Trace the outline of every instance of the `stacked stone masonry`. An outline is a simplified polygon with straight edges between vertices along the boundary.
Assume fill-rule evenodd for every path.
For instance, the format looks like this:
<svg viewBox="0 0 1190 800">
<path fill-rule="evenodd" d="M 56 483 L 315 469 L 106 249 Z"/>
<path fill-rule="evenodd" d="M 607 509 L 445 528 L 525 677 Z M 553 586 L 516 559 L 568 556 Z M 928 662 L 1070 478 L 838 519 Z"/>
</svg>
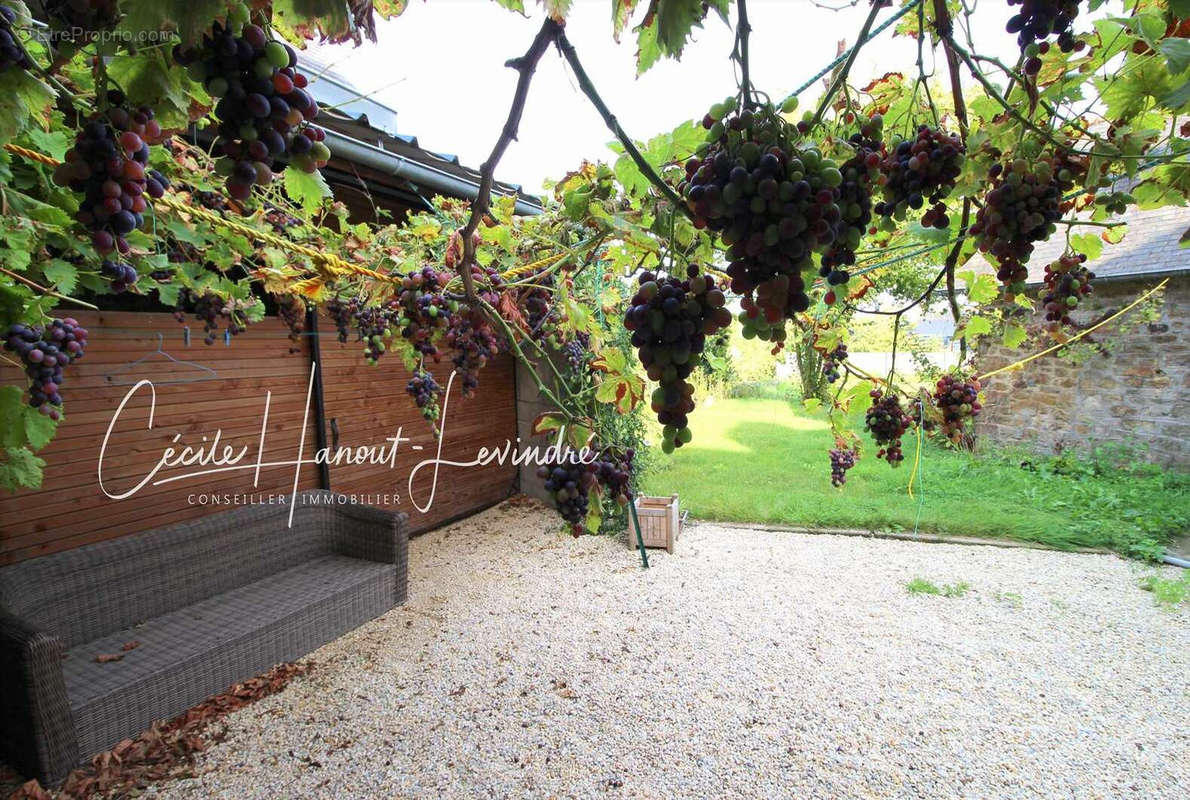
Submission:
<svg viewBox="0 0 1190 800">
<path fill-rule="evenodd" d="M 1190 466 L 1190 301 L 1190 276 L 1176 275 L 1169 280 L 1159 321 L 1140 325 L 1127 332 L 1094 333 L 1092 337 L 1113 340 L 1109 350 L 1093 355 L 1081 365 L 1055 355 L 1043 357 L 1016 371 L 991 378 L 984 389 L 984 409 L 977 421 L 977 433 L 983 442 L 1024 445 L 1047 455 L 1071 449 L 1084 451 L 1103 443 L 1117 443 L 1136 451 L 1140 458 L 1164 465 Z M 1107 311 L 1120 309 L 1157 282 L 1157 277 L 1144 280 L 1105 281 L 1096 286 L 1094 307 L 1076 315 L 1080 322 L 1101 317 Z M 1024 352 L 995 345 L 980 350 L 977 371 L 986 372 L 1020 359 Z"/>
</svg>

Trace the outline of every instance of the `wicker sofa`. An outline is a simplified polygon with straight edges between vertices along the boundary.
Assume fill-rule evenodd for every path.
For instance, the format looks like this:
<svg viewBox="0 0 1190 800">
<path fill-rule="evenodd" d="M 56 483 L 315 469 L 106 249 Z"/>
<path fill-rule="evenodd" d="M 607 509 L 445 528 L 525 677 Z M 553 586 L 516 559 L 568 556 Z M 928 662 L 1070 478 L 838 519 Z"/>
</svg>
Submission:
<svg viewBox="0 0 1190 800">
<path fill-rule="evenodd" d="M 0 758 L 47 785 L 55 785 L 80 762 L 242 680 L 299 657 L 405 601 L 407 589 L 407 517 L 360 505 L 331 504 L 327 491 L 298 494 L 292 527 L 287 527 L 289 504 L 245 506 L 190 522 L 131 535 L 0 568 Z M 109 654 L 123 655 L 117 660 L 97 658 Z"/>
</svg>

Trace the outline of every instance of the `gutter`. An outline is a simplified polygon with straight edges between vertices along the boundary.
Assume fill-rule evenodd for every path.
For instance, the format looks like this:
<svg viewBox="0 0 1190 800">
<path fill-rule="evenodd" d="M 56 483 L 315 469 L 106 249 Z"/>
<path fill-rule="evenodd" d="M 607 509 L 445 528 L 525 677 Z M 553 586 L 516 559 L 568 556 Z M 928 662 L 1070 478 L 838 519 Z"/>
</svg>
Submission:
<svg viewBox="0 0 1190 800">
<path fill-rule="evenodd" d="M 430 189 L 435 192 L 474 200 L 479 194 L 479 183 L 410 159 L 326 128 L 327 144 L 333 155 Z M 537 215 L 542 213 L 542 207 L 517 196 L 514 213 L 525 215 Z"/>
</svg>

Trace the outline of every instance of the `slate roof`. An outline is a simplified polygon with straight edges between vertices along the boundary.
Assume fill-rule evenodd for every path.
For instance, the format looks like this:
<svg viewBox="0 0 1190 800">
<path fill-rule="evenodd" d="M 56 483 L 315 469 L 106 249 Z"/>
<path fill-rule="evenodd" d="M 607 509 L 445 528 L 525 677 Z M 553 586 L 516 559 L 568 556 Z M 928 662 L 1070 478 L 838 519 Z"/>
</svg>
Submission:
<svg viewBox="0 0 1190 800">
<path fill-rule="evenodd" d="M 1133 206 L 1123 215 L 1111 218 L 1127 223 L 1126 236 L 1117 245 L 1105 244 L 1101 256 L 1086 265 L 1094 272 L 1097 280 L 1119 280 L 1177 273 L 1190 273 L 1190 248 L 1182 248 L 1178 240 L 1190 227 L 1190 207 L 1169 206 L 1144 212 Z M 1044 267 L 1058 258 L 1065 248 L 1065 239 L 1060 228 L 1059 234 L 1036 246 L 1028 264 L 1030 285 L 1043 283 Z M 966 268 L 981 272 L 996 272 L 990 263 L 979 253 L 968 262 Z M 1075 228 L 1076 233 L 1101 232 L 1096 227 Z"/>
</svg>

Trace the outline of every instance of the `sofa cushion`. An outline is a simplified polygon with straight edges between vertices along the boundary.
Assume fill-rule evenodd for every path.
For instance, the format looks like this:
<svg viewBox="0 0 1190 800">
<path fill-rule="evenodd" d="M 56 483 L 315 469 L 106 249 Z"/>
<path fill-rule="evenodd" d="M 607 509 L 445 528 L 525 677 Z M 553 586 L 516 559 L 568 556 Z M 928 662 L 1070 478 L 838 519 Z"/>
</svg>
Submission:
<svg viewBox="0 0 1190 800">
<path fill-rule="evenodd" d="M 393 565 L 334 555 L 325 555 L 158 617 L 69 649 L 62 665 L 66 689 L 78 734 L 80 755 L 88 757 L 148 728 L 155 719 L 168 719 L 246 677 L 258 674 L 278 663 L 294 660 L 353 628 L 390 610 L 398 599 Z M 99 663 L 96 656 L 123 653 L 121 660 Z M 121 646 L 134 641 L 140 645 L 124 652 Z"/>
</svg>

